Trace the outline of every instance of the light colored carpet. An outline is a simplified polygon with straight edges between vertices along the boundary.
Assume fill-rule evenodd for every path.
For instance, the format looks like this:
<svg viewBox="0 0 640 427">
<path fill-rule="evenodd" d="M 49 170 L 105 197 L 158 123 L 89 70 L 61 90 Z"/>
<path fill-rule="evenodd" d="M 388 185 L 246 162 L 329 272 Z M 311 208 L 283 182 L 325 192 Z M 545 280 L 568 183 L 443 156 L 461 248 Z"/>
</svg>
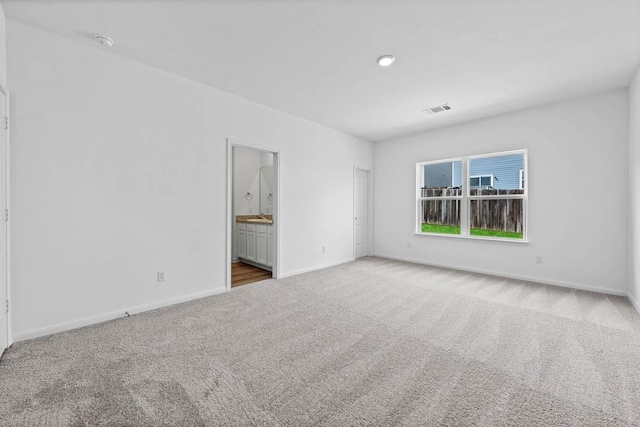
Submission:
<svg viewBox="0 0 640 427">
<path fill-rule="evenodd" d="M 0 361 L 0 424 L 14 426 L 63 425 L 200 426 L 282 425 L 551 426 L 610 426 L 637 425 L 640 415 L 640 317 L 625 298 L 592 293 L 375 258 L 367 259 L 278 281 L 272 280 L 240 287 L 231 292 L 89 327 L 15 344 Z"/>
</svg>

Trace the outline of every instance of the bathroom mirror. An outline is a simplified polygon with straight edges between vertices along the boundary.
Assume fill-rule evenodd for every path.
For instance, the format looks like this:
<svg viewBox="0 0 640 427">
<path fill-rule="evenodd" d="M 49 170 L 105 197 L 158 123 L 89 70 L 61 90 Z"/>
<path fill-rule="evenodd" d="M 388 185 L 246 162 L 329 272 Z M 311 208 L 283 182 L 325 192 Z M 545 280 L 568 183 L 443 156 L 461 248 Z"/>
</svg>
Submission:
<svg viewBox="0 0 640 427">
<path fill-rule="evenodd" d="M 273 212 L 274 191 L 275 171 L 275 165 L 260 167 L 260 173 L 259 194 L 260 192 L 259 209 L 261 214 L 272 214 Z"/>
</svg>

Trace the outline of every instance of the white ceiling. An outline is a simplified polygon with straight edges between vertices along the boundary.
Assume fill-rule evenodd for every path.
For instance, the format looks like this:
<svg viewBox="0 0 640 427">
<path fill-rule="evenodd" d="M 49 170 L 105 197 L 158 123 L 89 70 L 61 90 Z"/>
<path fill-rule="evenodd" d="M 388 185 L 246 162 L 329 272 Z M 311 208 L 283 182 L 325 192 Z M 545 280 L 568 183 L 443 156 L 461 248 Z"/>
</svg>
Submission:
<svg viewBox="0 0 640 427">
<path fill-rule="evenodd" d="M 569 98 L 627 86 L 640 62 L 640 0 L 297 0 L 141 1 L 45 0 L 2 0 L 5 16 L 94 46 L 93 34 L 102 33 L 116 39 L 111 53 L 142 62 L 257 102 L 374 141 Z M 389 52 L 398 58 L 387 70 L 377 66 L 374 59 Z M 448 102 L 453 110 L 429 116 L 420 110 Z"/>
</svg>

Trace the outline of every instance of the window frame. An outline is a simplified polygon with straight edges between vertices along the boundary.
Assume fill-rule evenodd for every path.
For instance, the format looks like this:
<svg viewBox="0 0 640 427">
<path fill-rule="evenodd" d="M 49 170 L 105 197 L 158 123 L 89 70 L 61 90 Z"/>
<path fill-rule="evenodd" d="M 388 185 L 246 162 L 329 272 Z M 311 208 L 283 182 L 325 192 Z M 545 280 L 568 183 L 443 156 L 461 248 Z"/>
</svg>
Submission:
<svg viewBox="0 0 640 427">
<path fill-rule="evenodd" d="M 416 165 L 416 177 L 415 234 L 421 236 L 432 236 L 446 238 L 480 240 L 514 243 L 528 243 L 528 149 L 523 149 L 514 150 L 436 160 L 419 162 Z M 470 219 L 471 201 L 476 200 L 500 200 L 503 199 L 521 199 L 523 204 L 523 235 L 522 239 L 502 237 L 471 235 Z M 520 169 L 518 175 L 520 188 L 524 178 L 524 183 L 523 194 L 497 195 L 471 195 L 470 179 L 480 175 L 469 176 L 471 160 L 492 157 L 496 157 L 516 154 L 523 154 L 523 169 Z M 421 192 L 424 181 L 424 165 L 454 162 L 462 161 L 461 174 L 462 190 L 460 196 L 423 197 Z M 421 205 L 423 200 L 460 200 L 460 234 L 431 233 L 422 231 Z M 493 173 L 491 176 L 493 185 Z"/>
<path fill-rule="evenodd" d="M 519 172 L 519 189 L 525 189 L 526 184 L 524 174 L 524 169 L 520 169 Z"/>
</svg>

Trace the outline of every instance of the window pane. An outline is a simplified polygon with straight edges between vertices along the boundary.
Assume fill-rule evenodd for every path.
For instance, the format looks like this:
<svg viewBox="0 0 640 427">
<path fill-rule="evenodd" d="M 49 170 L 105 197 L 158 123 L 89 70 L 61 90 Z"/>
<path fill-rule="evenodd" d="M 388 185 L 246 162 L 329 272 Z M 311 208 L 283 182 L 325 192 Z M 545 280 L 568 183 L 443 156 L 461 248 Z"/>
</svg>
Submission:
<svg viewBox="0 0 640 427">
<path fill-rule="evenodd" d="M 480 184 L 480 178 L 478 177 L 473 177 L 471 178 L 470 179 L 470 187 L 478 187 Z"/>
<path fill-rule="evenodd" d="M 469 163 L 469 176 L 482 176 L 482 186 L 488 186 L 492 185 L 492 189 L 507 190 L 516 190 L 520 189 L 521 182 L 520 177 L 520 171 L 524 169 L 524 153 L 518 153 L 512 154 L 471 159 Z M 517 193 L 500 193 L 503 194 L 519 194 Z M 493 184 L 491 184 L 491 176 L 493 176 Z"/>
<path fill-rule="evenodd" d="M 460 190 L 462 183 L 462 161 L 451 161 L 424 165 L 422 169 L 422 197 L 458 196 L 462 196 Z"/>
<path fill-rule="evenodd" d="M 421 228 L 421 232 L 449 234 L 460 234 L 460 200 L 424 200 L 420 202 Z"/>
<path fill-rule="evenodd" d="M 491 199 L 489 200 L 470 200 L 470 235 L 477 236 L 497 237 L 504 238 L 523 239 L 523 228 L 524 224 L 523 207 L 523 199 Z"/>
</svg>

